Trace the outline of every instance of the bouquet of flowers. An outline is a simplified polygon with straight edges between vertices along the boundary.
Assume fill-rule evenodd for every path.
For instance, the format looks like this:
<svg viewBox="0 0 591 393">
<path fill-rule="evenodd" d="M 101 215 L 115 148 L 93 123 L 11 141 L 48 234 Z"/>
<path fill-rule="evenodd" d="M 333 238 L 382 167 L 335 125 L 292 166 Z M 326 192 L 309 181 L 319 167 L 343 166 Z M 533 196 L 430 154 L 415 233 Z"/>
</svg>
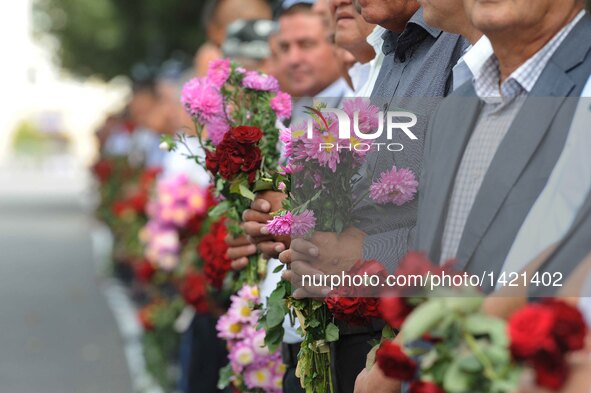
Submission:
<svg viewBox="0 0 591 393">
<path fill-rule="evenodd" d="M 205 153 L 205 160 L 191 152 L 189 156 L 209 171 L 214 179 L 216 193 L 222 200 L 210 214 L 218 217 L 224 215 L 228 220 L 230 234 L 237 235 L 243 233 L 238 225 L 242 214 L 250 205 L 255 196 L 255 192 L 277 189 L 281 177 L 278 172 L 280 155 L 278 148 L 278 130 L 276 124 L 280 121 L 289 118 L 291 111 L 291 100 L 288 95 L 279 91 L 277 80 L 273 77 L 244 69 L 225 59 L 211 62 L 207 76 L 193 79 L 184 86 L 181 100 L 187 112 L 193 118 L 197 136 Z M 256 284 L 267 269 L 264 263 L 254 256 L 248 266 L 242 273 L 238 283 Z M 179 135 L 177 140 L 165 136 L 162 144 L 172 150 L 176 148 L 178 143 L 182 144 L 190 151 L 184 135 Z"/>
<path fill-rule="evenodd" d="M 188 237 L 198 234 L 206 217 L 210 202 L 207 189 L 195 184 L 191 183 L 186 175 L 179 175 L 170 179 L 165 179 L 159 182 L 154 197 L 147 206 L 148 222 L 139 235 L 146 247 L 145 255 L 148 260 L 164 271 L 171 271 L 177 267 L 180 256 L 181 246 Z"/>
<path fill-rule="evenodd" d="M 402 340 L 398 343 L 385 338 L 375 352 L 375 360 L 386 376 L 411 383 L 409 392 L 416 393 L 428 391 L 444 393 L 477 392 L 508 393 L 516 390 L 524 368 L 530 367 L 534 369 L 537 385 L 552 390 L 559 390 L 568 376 L 566 353 L 583 349 L 587 329 L 581 313 L 575 308 L 560 300 L 547 299 L 539 303 L 527 305 L 516 312 L 506 321 L 484 314 L 480 309 L 485 298 L 472 287 L 439 287 L 430 292 L 425 288 L 415 287 L 402 289 L 393 296 L 383 298 L 380 307 L 384 318 L 392 327 L 399 327 Z M 448 268 L 431 265 L 423 255 L 411 253 L 401 274 L 428 276 Z M 420 338 L 427 341 L 430 345 L 420 347 L 409 345 Z"/>
<path fill-rule="evenodd" d="M 223 389 L 231 383 L 242 392 L 257 392 L 280 393 L 282 389 L 282 381 L 285 368 L 281 361 L 281 354 L 277 351 L 270 351 L 264 342 L 265 334 L 264 330 L 257 330 L 256 326 L 260 311 L 253 308 L 260 303 L 259 291 L 256 286 L 245 285 L 237 293 L 231 297 L 231 305 L 227 313 L 220 318 L 217 324 L 218 336 L 228 341 L 229 357 L 230 363 L 221 371 L 220 376 L 219 388 Z"/>
<path fill-rule="evenodd" d="M 280 139 L 285 145 L 285 154 L 289 161 L 285 171 L 291 176 L 287 184 L 290 194 L 285 206 L 267 226 L 269 234 L 311 238 L 315 231 L 340 233 L 352 224 L 351 214 L 356 204 L 369 195 L 376 205 L 391 203 L 401 206 L 414 198 L 418 184 L 413 173 L 406 169 L 393 168 L 382 174 L 365 195 L 353 196 L 354 179 L 363 163 L 368 150 L 356 147 L 362 142 L 356 137 L 341 140 L 339 126 L 336 116 L 328 116 L 322 113 L 323 104 L 308 108 L 307 114 L 313 119 L 311 135 L 307 135 L 307 124 L 303 123 L 282 132 Z M 297 299 L 288 296 L 291 292 L 290 284 L 282 282 L 270 298 L 268 309 L 261 322 L 268 332 L 267 341 L 271 347 L 279 345 L 283 331 L 281 324 L 284 314 L 292 310 L 300 321 L 303 340 L 298 357 L 298 371 L 302 385 L 309 392 L 325 393 L 333 391 L 330 369 L 330 354 L 329 343 L 338 340 L 340 334 L 324 299 Z M 370 132 L 378 126 L 378 108 L 362 98 L 344 101 L 343 110 L 351 118 L 358 119 L 357 128 L 362 132 Z M 327 302 L 335 311 L 340 304 L 338 299 L 351 298 L 333 293 Z M 352 270 L 365 269 L 359 262 Z M 366 302 L 370 309 L 374 306 L 370 300 Z M 342 150 L 339 146 L 351 146 Z M 366 315 L 360 318 L 366 322 Z M 355 323 L 360 321 L 351 319 Z"/>
</svg>

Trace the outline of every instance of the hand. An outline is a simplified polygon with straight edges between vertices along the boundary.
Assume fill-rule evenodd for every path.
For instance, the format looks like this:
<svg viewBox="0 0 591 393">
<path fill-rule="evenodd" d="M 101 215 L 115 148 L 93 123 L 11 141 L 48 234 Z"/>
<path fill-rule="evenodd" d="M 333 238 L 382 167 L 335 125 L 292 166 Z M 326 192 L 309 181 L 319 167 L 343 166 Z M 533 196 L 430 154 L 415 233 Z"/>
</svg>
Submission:
<svg viewBox="0 0 591 393">
<path fill-rule="evenodd" d="M 251 209 L 246 210 L 243 214 L 243 220 L 242 227 L 247 235 L 250 242 L 256 245 L 258 250 L 267 258 L 275 258 L 290 245 L 290 240 L 289 236 L 277 237 L 269 235 L 266 226 L 267 222 L 273 218 L 269 213 L 281 210 L 282 202 L 287 196 L 283 193 L 271 191 L 268 191 L 257 194 L 256 198 L 251 205 Z"/>
<path fill-rule="evenodd" d="M 225 240 L 226 244 L 228 245 L 228 249 L 226 254 L 232 261 L 231 266 L 233 270 L 241 270 L 245 268 L 248 264 L 248 257 L 255 254 L 257 250 L 255 245 L 250 243 L 246 236 L 242 236 L 235 238 L 231 235 L 228 235 Z"/>
<path fill-rule="evenodd" d="M 297 288 L 293 294 L 295 298 L 311 297 L 325 297 L 331 289 L 326 285 L 318 285 L 319 282 L 325 283 L 322 279 L 325 275 L 340 274 L 349 270 L 353 264 L 362 258 L 363 240 L 366 234 L 353 227 L 349 227 L 339 235 L 329 232 L 316 232 L 310 240 L 296 239 L 292 241 L 290 249 L 281 253 L 279 257 L 280 261 L 291 266 L 291 270 L 284 271 L 283 278 L 290 281 Z M 303 276 L 308 276 L 312 278 L 311 283 L 307 280 L 303 280 Z M 315 280 L 313 276 L 320 276 Z"/>
<path fill-rule="evenodd" d="M 384 375 L 379 367 L 375 364 L 369 369 L 365 368 L 358 376 L 355 383 L 354 393 L 397 393 L 401 392 L 401 382 Z"/>
</svg>

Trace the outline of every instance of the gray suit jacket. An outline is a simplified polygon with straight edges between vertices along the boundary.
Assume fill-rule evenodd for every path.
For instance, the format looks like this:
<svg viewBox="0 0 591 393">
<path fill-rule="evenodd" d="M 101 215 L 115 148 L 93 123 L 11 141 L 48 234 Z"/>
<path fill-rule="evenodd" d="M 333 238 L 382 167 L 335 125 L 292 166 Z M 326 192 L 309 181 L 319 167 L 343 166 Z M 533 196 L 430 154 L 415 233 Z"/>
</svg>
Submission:
<svg viewBox="0 0 591 393">
<path fill-rule="evenodd" d="M 578 266 L 591 252 L 591 192 L 582 207 L 578 213 L 573 224 L 565 236 L 559 243 L 554 251 L 546 260 L 538 270 L 539 274 L 538 278 L 545 274 L 544 279 L 550 281 L 552 285 L 544 285 L 540 284 L 530 285 L 528 292 L 531 297 L 543 297 L 552 296 L 556 294 L 566 282 L 568 278 Z"/>
<path fill-rule="evenodd" d="M 515 238 L 530 209 L 543 189 L 556 163 L 564 145 L 578 100 L 565 97 L 579 97 L 591 71 L 591 18 L 587 15 L 577 25 L 552 57 L 504 138 L 486 174 L 467 221 L 459 247 L 456 268 L 479 275 L 486 272 L 499 272 Z M 458 168 L 482 106 L 471 84 L 465 84 L 441 103 L 431 121 L 426 143 L 423 171 L 420 183 L 420 194 L 416 249 L 427 252 L 432 260 L 438 262 L 441 254 L 441 243 L 448 206 Z M 486 285 L 483 290 L 490 291 L 493 287 Z"/>
</svg>

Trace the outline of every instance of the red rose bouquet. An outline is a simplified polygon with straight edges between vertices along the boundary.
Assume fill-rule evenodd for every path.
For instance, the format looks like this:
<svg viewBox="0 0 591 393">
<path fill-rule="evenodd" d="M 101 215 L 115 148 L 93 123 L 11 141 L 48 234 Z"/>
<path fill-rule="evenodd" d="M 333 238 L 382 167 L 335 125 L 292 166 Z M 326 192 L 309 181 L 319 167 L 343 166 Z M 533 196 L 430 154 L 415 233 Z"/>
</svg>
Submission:
<svg viewBox="0 0 591 393">
<path fill-rule="evenodd" d="M 278 172 L 280 157 L 278 146 L 279 132 L 277 126 L 278 122 L 290 117 L 291 103 L 289 96 L 279 91 L 277 81 L 273 77 L 252 71 L 248 71 L 227 60 L 218 60 L 211 63 L 206 77 L 192 79 L 184 86 L 181 100 L 187 112 L 194 121 L 197 137 L 205 154 L 205 159 L 191 152 L 186 142 L 186 136 L 180 134 L 176 140 L 169 137 L 163 137 L 163 145 L 171 150 L 176 149 L 179 143 L 189 150 L 189 157 L 207 169 L 213 177 L 216 194 L 223 200 L 209 213 L 215 217 L 225 216 L 228 220 L 229 232 L 234 235 L 241 235 L 242 231 L 238 224 L 244 211 L 248 208 L 257 191 L 277 189 L 282 177 Z M 240 288 L 243 283 L 257 284 L 267 270 L 265 265 L 257 255 L 243 271 L 235 287 Z"/>
<path fill-rule="evenodd" d="M 380 308 L 384 319 L 393 327 L 400 328 L 402 348 L 388 339 L 383 340 L 375 355 L 376 363 L 386 375 L 404 381 L 412 381 L 410 392 L 436 392 L 440 393 L 483 392 L 508 393 L 517 388 L 523 370 L 528 367 L 533 368 L 538 386 L 559 391 L 567 378 L 569 369 L 565 360 L 568 353 L 582 349 L 587 331 L 582 315 L 577 309 L 560 300 L 547 299 L 539 303 L 529 304 L 516 312 L 506 321 L 484 314 L 480 309 L 485 298 L 475 289 L 467 286 L 439 287 L 429 290 L 430 282 L 426 278 L 419 287 L 399 289 L 395 296 L 382 298 Z M 452 274 L 447 268 L 432 265 L 419 254 L 412 254 L 405 260 L 417 262 L 413 265 L 403 263 L 399 270 L 427 278 L 441 272 Z M 428 346 L 409 345 L 419 339 L 431 342 Z"/>
</svg>

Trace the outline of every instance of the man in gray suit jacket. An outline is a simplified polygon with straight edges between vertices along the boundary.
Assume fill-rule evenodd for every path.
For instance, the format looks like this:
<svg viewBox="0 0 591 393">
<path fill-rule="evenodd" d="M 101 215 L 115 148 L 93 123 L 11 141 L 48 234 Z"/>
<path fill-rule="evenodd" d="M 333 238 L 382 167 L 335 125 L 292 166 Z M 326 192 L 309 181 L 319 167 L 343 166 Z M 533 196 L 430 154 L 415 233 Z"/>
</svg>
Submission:
<svg viewBox="0 0 591 393">
<path fill-rule="evenodd" d="M 495 53 L 485 64 L 473 84 L 465 84 L 440 105 L 431 122 L 427 139 L 420 195 L 416 248 L 427 252 L 435 263 L 457 258 L 456 269 L 483 276 L 489 273 L 494 277 L 499 271 L 524 220 L 546 183 L 561 152 L 570 127 L 576 103 L 564 97 L 579 96 L 591 72 L 591 20 L 584 10 L 584 1 L 574 0 L 558 2 L 551 0 L 530 1 L 524 0 L 483 3 L 476 0 L 464 0 L 468 15 L 474 25 L 491 39 Z M 481 288 L 487 292 L 494 288 L 494 282 L 486 279 Z"/>
</svg>

